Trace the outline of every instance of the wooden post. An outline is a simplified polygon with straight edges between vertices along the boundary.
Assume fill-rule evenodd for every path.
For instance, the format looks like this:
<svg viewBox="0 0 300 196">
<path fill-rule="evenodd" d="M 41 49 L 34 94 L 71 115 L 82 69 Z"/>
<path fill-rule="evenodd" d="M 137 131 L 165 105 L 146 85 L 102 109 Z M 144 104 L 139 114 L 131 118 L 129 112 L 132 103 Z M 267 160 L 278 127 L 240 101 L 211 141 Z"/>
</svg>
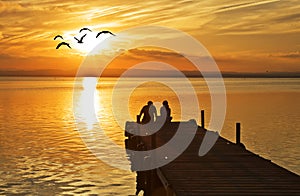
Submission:
<svg viewBox="0 0 300 196">
<path fill-rule="evenodd" d="M 201 125 L 203 129 L 205 127 L 204 122 L 205 124 L 204 117 L 204 110 L 201 110 Z"/>
<path fill-rule="evenodd" d="M 140 123 L 140 115 L 137 115 L 136 118 L 137 123 Z"/>
<path fill-rule="evenodd" d="M 241 129 L 240 123 L 236 123 L 236 144 L 240 144 Z"/>
</svg>

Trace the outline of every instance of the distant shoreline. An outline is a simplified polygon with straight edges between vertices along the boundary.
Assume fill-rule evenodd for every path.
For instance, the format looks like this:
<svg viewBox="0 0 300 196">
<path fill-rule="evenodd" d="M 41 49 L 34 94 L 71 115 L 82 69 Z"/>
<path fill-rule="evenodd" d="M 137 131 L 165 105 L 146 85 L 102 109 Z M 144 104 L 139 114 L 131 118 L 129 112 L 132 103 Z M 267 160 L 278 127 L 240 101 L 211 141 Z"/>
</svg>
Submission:
<svg viewBox="0 0 300 196">
<path fill-rule="evenodd" d="M 206 72 L 202 73 L 198 71 L 192 70 L 184 70 L 180 71 L 168 70 L 157 70 L 139 69 L 131 70 L 131 72 L 127 72 L 129 70 L 121 69 L 116 69 L 112 70 L 104 70 L 101 77 L 119 77 L 123 74 L 126 73 L 126 77 L 160 77 L 171 78 L 182 77 L 183 73 L 186 77 L 193 78 L 203 78 L 203 73 L 207 77 L 213 78 L 215 77 L 219 77 L 220 72 Z M 0 76 L 7 77 L 68 77 L 78 77 L 76 71 L 68 73 L 62 70 L 59 73 L 58 70 L 37 70 L 33 71 L 5 70 L 7 71 L 0 72 Z M 229 78 L 300 78 L 300 71 L 294 72 L 274 72 L 270 71 L 262 72 L 232 72 L 221 72 L 223 78 Z M 83 72 L 79 77 L 99 77 L 97 70 L 91 70 L 87 72 Z"/>
<path fill-rule="evenodd" d="M 300 74 L 286 74 L 278 75 L 254 74 L 222 74 L 222 77 L 225 78 L 300 78 Z M 94 75 L 84 75 L 80 76 L 68 75 L 12 75 L 1 75 L 0 73 L 0 77 L 52 77 L 50 78 L 57 77 L 66 77 L 70 78 L 81 77 L 98 77 L 100 76 Z M 153 75 L 138 75 L 134 76 L 125 76 L 125 78 L 139 78 L 143 77 L 148 78 L 180 78 L 177 76 L 172 76 L 168 75 L 164 76 L 162 75 L 157 76 Z M 203 76 L 199 75 L 186 75 L 187 78 L 203 78 Z M 113 75 L 106 75 L 100 77 L 109 78 L 118 78 L 121 76 Z M 212 78 L 217 78 L 217 76 L 212 74 L 213 75 L 208 75 L 205 77 Z"/>
</svg>

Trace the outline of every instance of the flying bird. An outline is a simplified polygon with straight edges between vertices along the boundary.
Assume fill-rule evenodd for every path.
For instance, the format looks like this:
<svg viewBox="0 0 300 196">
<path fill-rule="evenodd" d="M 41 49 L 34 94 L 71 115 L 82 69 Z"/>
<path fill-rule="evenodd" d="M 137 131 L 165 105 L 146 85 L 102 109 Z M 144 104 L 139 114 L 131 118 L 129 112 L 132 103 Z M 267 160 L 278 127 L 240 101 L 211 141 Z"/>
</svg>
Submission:
<svg viewBox="0 0 300 196">
<path fill-rule="evenodd" d="M 62 42 L 58 44 L 56 48 L 57 49 L 61 48 L 60 47 L 60 46 L 65 45 L 71 49 L 70 45 L 68 44 L 70 43 Z"/>
<path fill-rule="evenodd" d="M 93 31 L 91 30 L 90 29 L 85 27 L 85 28 L 80 29 L 79 33 L 80 33 L 85 30 L 87 30 L 91 32 Z"/>
<path fill-rule="evenodd" d="M 54 37 L 54 41 L 55 40 L 58 38 L 64 39 L 63 38 L 61 35 L 57 35 Z"/>
<path fill-rule="evenodd" d="M 104 34 L 108 33 L 114 36 L 116 35 L 109 31 L 102 31 L 98 33 L 97 32 L 96 38 L 97 38 L 102 34 Z"/>
<path fill-rule="evenodd" d="M 76 39 L 78 43 L 83 43 L 83 41 L 84 37 L 88 34 L 83 35 L 80 39 L 79 39 L 75 37 L 73 38 Z"/>
</svg>

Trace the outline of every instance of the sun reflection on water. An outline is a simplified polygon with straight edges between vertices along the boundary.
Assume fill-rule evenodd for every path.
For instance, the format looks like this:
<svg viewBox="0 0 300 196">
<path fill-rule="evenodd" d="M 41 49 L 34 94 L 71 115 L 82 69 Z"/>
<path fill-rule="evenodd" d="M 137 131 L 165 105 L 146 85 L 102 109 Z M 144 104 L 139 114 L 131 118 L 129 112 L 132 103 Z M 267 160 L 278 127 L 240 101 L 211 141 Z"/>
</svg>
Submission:
<svg viewBox="0 0 300 196">
<path fill-rule="evenodd" d="M 98 122 L 96 114 L 97 114 L 100 109 L 99 93 L 96 89 L 97 83 L 97 78 L 93 77 L 84 77 L 82 81 L 82 85 L 83 89 L 80 93 L 79 99 L 77 103 L 77 106 L 75 110 L 80 116 L 81 117 L 81 121 L 87 130 L 92 130 L 94 127 Z"/>
</svg>

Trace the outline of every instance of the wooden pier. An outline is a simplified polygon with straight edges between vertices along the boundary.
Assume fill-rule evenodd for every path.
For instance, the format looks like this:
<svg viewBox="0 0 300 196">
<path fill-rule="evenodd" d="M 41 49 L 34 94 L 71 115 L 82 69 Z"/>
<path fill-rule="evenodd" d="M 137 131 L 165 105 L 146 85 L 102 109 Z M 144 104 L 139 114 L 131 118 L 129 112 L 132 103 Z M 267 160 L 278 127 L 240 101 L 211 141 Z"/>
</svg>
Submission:
<svg viewBox="0 0 300 196">
<path fill-rule="evenodd" d="M 196 134 L 191 143 L 185 151 L 173 161 L 162 167 L 151 170 L 137 172 L 137 193 L 142 189 L 146 196 L 151 195 L 155 196 L 164 195 L 175 195 L 179 196 L 190 195 L 283 195 L 300 195 L 300 177 L 296 174 L 289 171 L 277 165 L 270 160 L 265 159 L 247 150 L 241 142 L 239 137 L 240 131 L 240 124 L 237 124 L 237 144 L 229 141 L 221 137 L 219 137 L 212 149 L 204 156 L 198 156 L 199 149 L 205 134 L 208 131 L 202 127 L 198 126 Z M 154 149 L 163 145 L 173 137 L 178 127 L 179 122 L 170 122 L 163 126 L 161 130 L 150 136 L 135 136 L 128 132 L 124 134 L 129 138 L 125 140 L 126 148 L 136 150 L 147 150 Z M 137 161 L 133 158 L 134 154 L 129 154 L 130 159 L 132 163 L 133 172 L 136 164 L 143 164 L 144 159 Z M 126 129 L 137 128 L 137 123 L 133 122 L 126 122 Z"/>
</svg>

